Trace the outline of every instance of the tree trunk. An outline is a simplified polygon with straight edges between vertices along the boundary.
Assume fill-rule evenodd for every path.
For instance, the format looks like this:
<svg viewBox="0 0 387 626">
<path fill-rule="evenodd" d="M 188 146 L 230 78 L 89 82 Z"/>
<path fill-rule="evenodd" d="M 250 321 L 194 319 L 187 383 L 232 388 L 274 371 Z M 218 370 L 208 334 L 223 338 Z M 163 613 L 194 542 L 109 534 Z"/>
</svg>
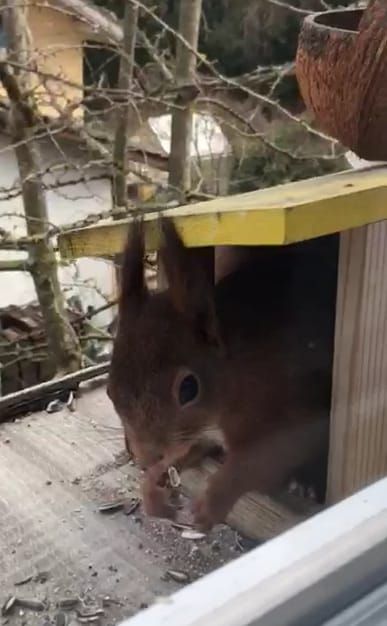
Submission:
<svg viewBox="0 0 387 626">
<path fill-rule="evenodd" d="M 128 201 L 127 182 L 128 159 L 127 157 L 128 137 L 130 126 L 130 116 L 137 113 L 131 102 L 130 89 L 132 85 L 135 60 L 135 50 L 139 9 L 128 0 L 126 0 L 124 19 L 124 37 L 119 69 L 119 89 L 127 92 L 127 100 L 125 105 L 121 105 L 118 111 L 117 121 L 113 151 L 113 168 L 114 166 L 112 185 L 113 213 L 117 213 L 117 220 L 122 216 L 122 212 L 127 210 Z M 120 284 L 121 255 L 114 256 L 116 287 Z"/>
<path fill-rule="evenodd" d="M 33 129 L 36 119 L 34 103 L 27 94 L 31 73 L 21 71 L 13 72 L 6 63 L 0 63 L 0 78 L 7 92 L 10 103 L 10 121 L 21 183 L 27 231 L 29 237 L 36 237 L 36 241 L 29 246 L 29 266 L 45 322 L 49 349 L 58 373 L 74 371 L 81 367 L 81 354 L 79 342 L 73 329 L 70 324 L 66 313 L 64 300 L 59 283 L 55 253 L 47 235 L 49 227 L 46 200 L 42 187 L 41 175 L 40 152 L 34 137 Z M 8 41 L 8 54 L 10 59 L 25 67 L 28 62 L 29 36 L 27 22 L 25 16 L 25 8 L 7 1 L 4 19 Z"/>
<path fill-rule="evenodd" d="M 176 48 L 176 61 L 175 80 L 177 88 L 188 95 L 188 98 L 178 97 L 176 103 L 177 107 L 174 111 L 172 117 L 171 142 L 171 148 L 169 170 L 169 185 L 183 194 L 191 188 L 191 169 L 190 148 L 192 133 L 192 101 L 189 97 L 191 91 L 189 87 L 194 86 L 197 61 L 195 53 L 198 45 L 202 0 L 181 0 L 179 19 L 179 32 L 189 46 L 187 46 L 177 39 Z M 196 93 L 195 89 L 191 92 Z"/>
<path fill-rule="evenodd" d="M 114 168 L 113 179 L 113 208 L 121 211 L 127 209 L 127 168 L 128 164 L 127 155 L 128 136 L 130 124 L 130 116 L 137 113 L 131 103 L 131 98 L 129 91 L 132 85 L 135 59 L 135 52 L 136 36 L 138 20 L 138 6 L 133 6 L 130 0 L 126 0 L 124 20 L 124 38 L 119 71 L 119 88 L 121 92 L 127 91 L 127 103 L 119 108 L 113 152 L 113 164 Z"/>
</svg>

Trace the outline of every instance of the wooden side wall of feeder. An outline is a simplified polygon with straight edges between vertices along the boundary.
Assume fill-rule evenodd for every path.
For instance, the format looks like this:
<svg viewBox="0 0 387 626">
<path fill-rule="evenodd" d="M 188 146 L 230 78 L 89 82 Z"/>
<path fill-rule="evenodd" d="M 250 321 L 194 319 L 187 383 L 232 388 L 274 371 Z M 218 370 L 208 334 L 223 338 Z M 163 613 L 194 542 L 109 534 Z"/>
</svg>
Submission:
<svg viewBox="0 0 387 626">
<path fill-rule="evenodd" d="M 341 233 L 338 276 L 338 295 L 336 311 L 335 355 L 334 359 L 329 468 L 328 475 L 328 502 L 333 503 L 382 477 L 387 475 L 387 221 Z"/>
</svg>

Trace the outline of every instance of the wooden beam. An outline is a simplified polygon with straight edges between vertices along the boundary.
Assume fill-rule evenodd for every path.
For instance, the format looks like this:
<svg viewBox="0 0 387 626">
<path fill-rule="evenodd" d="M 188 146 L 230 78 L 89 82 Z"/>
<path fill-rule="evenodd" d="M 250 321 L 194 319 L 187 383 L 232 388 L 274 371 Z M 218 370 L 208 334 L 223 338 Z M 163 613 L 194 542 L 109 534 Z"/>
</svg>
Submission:
<svg viewBox="0 0 387 626">
<path fill-rule="evenodd" d="M 343 233 L 340 244 L 335 346 L 328 483 L 328 502 L 333 503 L 380 478 L 387 475 L 387 243 L 387 223 L 383 222 Z"/>
<path fill-rule="evenodd" d="M 234 507 L 227 519 L 229 525 L 248 537 L 260 541 L 270 539 L 287 530 L 320 511 L 321 507 L 310 501 L 288 494 L 284 494 L 281 499 L 273 499 L 254 492 L 243 496 Z M 196 496 L 204 491 L 208 477 L 219 467 L 215 461 L 206 460 L 199 469 L 186 470 L 181 476 L 183 490 L 190 496 Z"/>
<path fill-rule="evenodd" d="M 193 247 L 232 245 L 282 245 L 346 230 L 387 219 L 387 166 L 377 166 L 359 171 L 350 171 L 318 178 L 305 180 L 238 195 L 224 197 L 167 210 L 163 214 L 172 216 L 187 245 Z M 125 240 L 128 220 L 101 222 L 97 225 L 66 232 L 59 236 L 59 248 L 63 258 L 73 258 L 88 256 L 114 255 L 121 251 Z M 147 231 L 147 245 L 149 249 L 157 249 L 159 243 L 158 214 L 154 212 L 145 216 Z"/>
<path fill-rule="evenodd" d="M 110 362 L 106 362 L 83 369 L 66 375 L 62 377 L 53 379 L 25 389 L 12 393 L 0 398 L 0 423 L 7 420 L 11 414 L 32 411 L 36 401 L 43 400 L 48 404 L 49 400 L 58 393 L 68 390 L 76 389 L 80 383 L 102 376 L 108 373 L 110 366 Z"/>
</svg>

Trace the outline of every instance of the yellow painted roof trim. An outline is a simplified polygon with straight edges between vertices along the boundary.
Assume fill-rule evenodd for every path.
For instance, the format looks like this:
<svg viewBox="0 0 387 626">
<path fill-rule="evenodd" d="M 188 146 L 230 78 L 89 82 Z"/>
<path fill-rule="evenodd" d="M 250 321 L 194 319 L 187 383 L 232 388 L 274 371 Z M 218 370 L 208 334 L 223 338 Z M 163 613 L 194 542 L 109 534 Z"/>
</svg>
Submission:
<svg viewBox="0 0 387 626">
<path fill-rule="evenodd" d="M 217 198 L 213 200 L 184 206 L 163 212 L 173 218 L 187 245 L 193 247 L 220 245 L 283 245 L 346 230 L 387 219 L 387 165 L 373 167 L 360 171 L 353 170 L 323 177 L 305 180 L 243 194 Z M 121 252 L 126 236 L 128 220 L 100 222 L 96 225 L 74 230 L 61 234 L 58 239 L 60 252 L 63 258 L 76 258 L 84 256 L 100 257 L 113 255 Z M 145 216 L 148 249 L 157 249 L 159 239 L 157 213 L 150 213 Z"/>
</svg>

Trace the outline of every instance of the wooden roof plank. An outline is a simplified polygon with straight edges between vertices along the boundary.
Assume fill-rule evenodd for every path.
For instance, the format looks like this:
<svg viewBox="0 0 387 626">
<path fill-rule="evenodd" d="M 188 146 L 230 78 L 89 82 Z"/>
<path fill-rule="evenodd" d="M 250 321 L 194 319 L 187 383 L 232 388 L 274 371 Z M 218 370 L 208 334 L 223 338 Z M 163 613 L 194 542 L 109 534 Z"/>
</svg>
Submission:
<svg viewBox="0 0 387 626">
<path fill-rule="evenodd" d="M 183 206 L 167 210 L 162 213 L 173 218 L 187 245 L 193 247 L 216 245 L 282 245 L 346 230 L 387 219 L 387 165 L 373 167 L 360 171 L 351 171 L 296 182 L 256 191 Z M 76 258 L 84 256 L 111 256 L 121 251 L 126 235 L 128 220 L 105 221 L 89 227 L 77 229 L 61 234 L 58 239 L 60 252 L 63 258 Z M 157 249 L 159 241 L 158 212 L 145 214 L 148 249 Z"/>
</svg>

